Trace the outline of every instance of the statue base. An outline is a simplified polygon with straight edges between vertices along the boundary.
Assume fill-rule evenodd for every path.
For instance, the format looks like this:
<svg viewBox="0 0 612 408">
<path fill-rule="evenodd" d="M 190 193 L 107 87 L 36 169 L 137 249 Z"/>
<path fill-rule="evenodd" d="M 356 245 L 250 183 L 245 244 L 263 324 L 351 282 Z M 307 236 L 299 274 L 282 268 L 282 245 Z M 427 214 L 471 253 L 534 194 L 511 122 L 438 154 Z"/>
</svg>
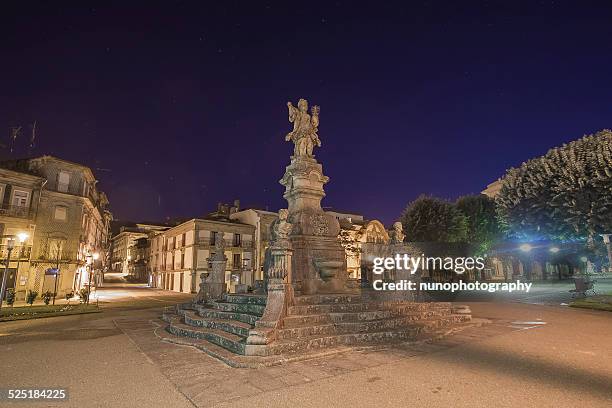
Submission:
<svg viewBox="0 0 612 408">
<path fill-rule="evenodd" d="M 291 236 L 293 251 L 293 281 L 295 287 L 303 294 L 328 293 L 340 293 L 346 291 L 346 282 L 348 278 L 348 273 L 346 269 L 345 250 L 336 237 L 330 237 L 303 235 Z"/>
</svg>

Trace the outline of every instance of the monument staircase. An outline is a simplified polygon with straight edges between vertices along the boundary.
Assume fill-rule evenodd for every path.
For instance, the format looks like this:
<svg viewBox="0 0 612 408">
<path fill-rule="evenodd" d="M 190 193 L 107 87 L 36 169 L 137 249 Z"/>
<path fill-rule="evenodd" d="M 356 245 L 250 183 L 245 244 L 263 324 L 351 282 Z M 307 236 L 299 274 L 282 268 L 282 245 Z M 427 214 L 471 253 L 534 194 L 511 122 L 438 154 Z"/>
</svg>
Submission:
<svg viewBox="0 0 612 408">
<path fill-rule="evenodd" d="M 208 304 L 186 303 L 165 310 L 162 318 L 166 323 L 166 329 L 171 335 L 167 340 L 196 347 L 234 366 L 264 365 L 350 346 L 371 346 L 430 338 L 443 334 L 449 328 L 470 320 L 470 315 L 453 314 L 451 303 L 430 303 L 379 301 L 372 300 L 366 293 L 322 294 L 295 296 L 293 305 L 289 307 L 276 332 L 275 340 L 264 346 L 247 344 L 247 338 L 264 312 L 267 297 L 263 295 L 247 295 L 225 294 L 222 301 L 213 301 Z"/>
</svg>

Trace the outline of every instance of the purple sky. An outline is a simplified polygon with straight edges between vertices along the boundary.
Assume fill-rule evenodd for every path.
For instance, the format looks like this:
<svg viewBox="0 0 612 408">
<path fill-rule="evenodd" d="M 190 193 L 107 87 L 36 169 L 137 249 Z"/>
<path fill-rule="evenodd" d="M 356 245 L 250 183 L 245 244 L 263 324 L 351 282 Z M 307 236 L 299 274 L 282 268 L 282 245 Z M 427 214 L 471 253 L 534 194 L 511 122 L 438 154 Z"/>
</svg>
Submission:
<svg viewBox="0 0 612 408">
<path fill-rule="evenodd" d="M 392 223 L 408 202 L 423 192 L 449 198 L 477 192 L 504 173 L 505 169 L 572 139 L 611 126 L 612 8 L 583 2 L 468 2 L 422 2 L 418 4 L 371 2 L 361 8 L 353 2 L 233 2 L 164 2 L 160 5 L 110 6 L 105 2 L 72 8 L 40 2 L 15 2 L 4 7 L 1 18 L 2 67 L 0 101 L 1 141 L 8 144 L 10 126 L 24 126 L 12 156 L 51 154 L 92 166 L 118 220 L 153 220 L 177 216 L 198 216 L 214 209 L 217 202 L 240 198 L 243 205 L 276 208 L 286 206 L 279 183 L 293 147 L 283 139 L 290 129 L 285 102 L 303 97 L 321 107 L 320 137 L 324 146 L 315 153 L 330 179 L 323 204 Z M 38 130 L 35 149 L 27 152 L 28 124 L 37 120 Z M 2 149 L 2 158 L 11 157 L 9 149 Z"/>
</svg>

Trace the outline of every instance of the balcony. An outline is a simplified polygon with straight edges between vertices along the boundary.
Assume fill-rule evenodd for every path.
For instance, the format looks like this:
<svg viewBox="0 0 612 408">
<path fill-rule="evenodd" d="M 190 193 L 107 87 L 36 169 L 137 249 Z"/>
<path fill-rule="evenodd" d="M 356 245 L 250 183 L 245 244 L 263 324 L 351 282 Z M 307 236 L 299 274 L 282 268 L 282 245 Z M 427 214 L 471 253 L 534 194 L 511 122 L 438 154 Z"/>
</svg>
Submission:
<svg viewBox="0 0 612 408">
<path fill-rule="evenodd" d="M 15 246 L 11 253 L 11 260 L 29 260 L 31 253 L 31 246 Z M 0 262 L 5 260 L 8 256 L 8 252 L 7 245 L 0 245 Z"/>
<path fill-rule="evenodd" d="M 0 206 L 0 216 L 6 216 L 11 217 L 22 218 L 26 219 L 31 218 L 31 213 L 30 208 L 23 206 L 19 206 L 10 205 L 6 206 Z"/>
<path fill-rule="evenodd" d="M 252 249 L 253 247 L 253 242 L 251 241 L 246 241 L 238 242 L 230 241 L 229 243 L 227 239 L 226 242 L 226 247 L 240 248 L 247 249 Z M 214 242 L 209 238 L 199 238 L 198 240 L 198 244 L 206 246 L 214 246 Z"/>
</svg>

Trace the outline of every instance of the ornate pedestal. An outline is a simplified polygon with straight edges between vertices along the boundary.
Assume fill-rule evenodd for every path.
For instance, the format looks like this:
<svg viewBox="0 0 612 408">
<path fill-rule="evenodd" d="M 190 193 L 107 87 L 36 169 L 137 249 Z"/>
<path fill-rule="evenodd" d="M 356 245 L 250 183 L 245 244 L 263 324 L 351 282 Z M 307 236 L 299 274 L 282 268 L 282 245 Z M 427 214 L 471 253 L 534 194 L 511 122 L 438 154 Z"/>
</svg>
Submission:
<svg viewBox="0 0 612 408">
<path fill-rule="evenodd" d="M 226 269 L 227 259 L 224 254 L 225 242 L 222 237 L 218 237 L 215 246 L 215 255 L 208 260 L 212 265 L 212 270 L 209 274 L 201 273 L 201 279 L 200 288 L 195 300 L 196 303 L 206 303 L 213 300 L 221 300 L 226 292 L 225 273 Z"/>
<path fill-rule="evenodd" d="M 321 200 L 325 195 L 323 187 L 330 179 L 322 173 L 322 166 L 313 157 L 303 156 L 291 156 L 291 163 L 286 169 L 285 175 L 279 182 L 285 186 L 284 198 L 288 201 L 289 221 L 294 225 L 290 238 L 293 250 L 292 273 L 292 282 L 295 288 L 305 294 L 311 294 L 321 292 L 344 292 L 347 278 L 346 261 L 345 251 L 338 238 L 340 227 L 338 221 L 333 215 L 327 214 L 323 211 L 320 204 Z"/>
</svg>

